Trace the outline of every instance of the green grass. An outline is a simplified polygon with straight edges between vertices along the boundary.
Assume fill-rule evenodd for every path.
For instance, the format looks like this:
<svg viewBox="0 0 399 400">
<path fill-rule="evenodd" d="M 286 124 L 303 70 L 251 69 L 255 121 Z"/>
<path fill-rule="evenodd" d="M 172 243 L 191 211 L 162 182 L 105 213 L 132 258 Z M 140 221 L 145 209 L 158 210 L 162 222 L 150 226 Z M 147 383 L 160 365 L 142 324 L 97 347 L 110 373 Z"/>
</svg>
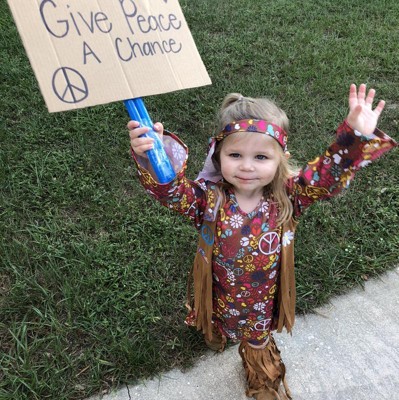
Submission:
<svg viewBox="0 0 399 400">
<path fill-rule="evenodd" d="M 196 233 L 186 221 L 153 202 L 139 186 L 129 152 L 126 128 L 127 115 L 121 103 L 62 113 L 48 114 L 7 5 L 3 1 L 0 5 L 1 46 L 0 195 L 0 398 L 6 400 L 78 399 L 153 375 L 172 367 L 189 367 L 205 350 L 201 336 L 183 325 L 186 277 L 195 251 Z M 160 120 L 171 130 L 177 131 L 190 148 L 189 176 L 194 177 L 200 168 L 219 105 L 225 94 L 234 90 L 253 96 L 268 95 L 287 111 L 291 121 L 290 151 L 301 163 L 318 154 L 332 141 L 332 134 L 347 112 L 348 84 L 365 82 L 374 87 L 388 103 L 380 127 L 398 139 L 399 4 L 396 0 L 256 1 L 252 0 L 194 1 L 183 0 L 181 4 L 197 45 L 213 82 L 212 86 L 152 97 L 145 101 L 154 120 Z M 297 241 L 298 312 L 310 311 L 330 298 L 396 265 L 399 257 L 399 168 L 396 150 L 360 173 L 348 192 L 331 201 L 317 204 L 302 218 Z"/>
</svg>

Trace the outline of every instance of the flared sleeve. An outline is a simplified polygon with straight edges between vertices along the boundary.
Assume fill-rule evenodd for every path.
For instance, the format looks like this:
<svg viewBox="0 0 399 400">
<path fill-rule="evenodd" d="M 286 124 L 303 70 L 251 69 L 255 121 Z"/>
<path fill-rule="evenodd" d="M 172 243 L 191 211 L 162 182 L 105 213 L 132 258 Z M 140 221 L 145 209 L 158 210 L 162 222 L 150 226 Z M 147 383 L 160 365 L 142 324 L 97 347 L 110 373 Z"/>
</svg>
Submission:
<svg viewBox="0 0 399 400">
<path fill-rule="evenodd" d="M 204 219 L 209 220 L 214 219 L 213 215 L 217 207 L 216 200 L 217 189 L 215 184 L 202 179 L 193 181 L 188 179 L 185 174 L 187 165 L 188 153 L 188 148 L 175 134 L 165 131 L 163 137 L 163 142 L 165 150 L 169 158 L 176 173 L 176 177 L 168 183 L 162 184 L 156 181 L 150 172 L 150 167 L 148 159 L 137 156 L 132 150 L 132 154 L 137 166 L 139 179 L 142 185 L 147 192 L 164 206 L 181 214 L 189 218 L 198 230 L 200 228 Z"/>
<path fill-rule="evenodd" d="M 299 217 L 305 209 L 316 201 L 332 197 L 338 194 L 344 189 L 348 187 L 356 172 L 398 145 L 393 139 L 378 129 L 370 136 L 365 136 L 350 127 L 348 123 L 345 121 L 338 127 L 336 139 L 322 155 L 307 163 L 306 167 L 289 183 L 290 196 L 294 206 L 294 217 Z"/>
</svg>

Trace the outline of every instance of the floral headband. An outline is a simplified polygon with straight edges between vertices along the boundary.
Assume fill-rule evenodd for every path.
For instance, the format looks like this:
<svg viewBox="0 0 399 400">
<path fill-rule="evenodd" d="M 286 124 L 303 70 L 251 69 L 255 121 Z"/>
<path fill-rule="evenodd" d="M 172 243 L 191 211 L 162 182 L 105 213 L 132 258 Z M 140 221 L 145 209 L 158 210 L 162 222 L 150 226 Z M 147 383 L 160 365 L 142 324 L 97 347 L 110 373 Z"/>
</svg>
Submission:
<svg viewBox="0 0 399 400">
<path fill-rule="evenodd" d="M 287 133 L 280 127 L 270 122 L 263 120 L 249 119 L 245 119 L 230 123 L 217 135 L 210 140 L 209 149 L 208 154 L 203 167 L 196 179 L 202 179 L 211 181 L 216 183 L 222 179 L 221 172 L 216 169 L 212 161 L 212 155 L 214 154 L 216 143 L 221 141 L 231 134 L 238 132 L 256 132 L 266 134 L 274 138 L 280 145 L 285 153 L 288 152 L 287 147 Z"/>
<path fill-rule="evenodd" d="M 246 119 L 242 120 L 236 121 L 225 126 L 225 127 L 214 139 L 218 142 L 222 140 L 231 134 L 239 132 L 254 132 L 266 134 L 272 137 L 279 143 L 282 148 L 284 152 L 288 152 L 287 143 L 288 136 L 284 129 L 270 122 L 264 120 L 250 119 Z"/>
</svg>

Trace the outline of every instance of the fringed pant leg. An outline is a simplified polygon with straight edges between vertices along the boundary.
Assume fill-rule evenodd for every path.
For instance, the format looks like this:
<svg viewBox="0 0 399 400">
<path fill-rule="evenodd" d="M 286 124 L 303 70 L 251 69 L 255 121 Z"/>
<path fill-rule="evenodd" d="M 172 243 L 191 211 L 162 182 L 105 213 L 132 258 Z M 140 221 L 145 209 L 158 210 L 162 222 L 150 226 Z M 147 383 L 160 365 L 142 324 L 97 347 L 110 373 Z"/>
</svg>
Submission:
<svg viewBox="0 0 399 400">
<path fill-rule="evenodd" d="M 241 342 L 239 349 L 240 356 L 242 358 L 247 380 L 247 388 L 246 393 L 248 397 L 253 396 L 257 400 L 281 400 L 292 399 L 291 394 L 287 386 L 285 379 L 285 366 L 281 358 L 280 353 L 276 345 L 272 336 L 270 334 L 269 341 L 264 349 L 254 349 L 246 342 Z M 280 387 L 282 382 L 286 393 L 281 393 Z"/>
</svg>

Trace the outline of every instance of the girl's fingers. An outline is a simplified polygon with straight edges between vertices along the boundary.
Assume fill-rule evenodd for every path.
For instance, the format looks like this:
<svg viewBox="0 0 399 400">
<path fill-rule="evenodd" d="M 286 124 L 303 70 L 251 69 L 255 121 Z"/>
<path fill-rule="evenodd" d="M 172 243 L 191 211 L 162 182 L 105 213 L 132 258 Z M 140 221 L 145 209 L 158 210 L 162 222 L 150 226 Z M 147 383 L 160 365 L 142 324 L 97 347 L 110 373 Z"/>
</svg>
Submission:
<svg viewBox="0 0 399 400">
<path fill-rule="evenodd" d="M 138 127 L 140 124 L 139 122 L 134 120 L 130 120 L 127 125 L 128 130 L 131 130 Z"/>
<path fill-rule="evenodd" d="M 149 138 L 135 138 L 130 141 L 131 147 L 136 154 L 140 156 L 144 156 L 146 151 L 151 150 L 154 146 L 153 141 L 154 143 L 153 139 Z"/>
<path fill-rule="evenodd" d="M 144 137 L 133 137 L 132 139 L 131 137 L 130 143 L 133 148 L 138 148 L 151 146 L 152 148 L 154 141 L 152 138 Z"/>
<path fill-rule="evenodd" d="M 132 146 L 133 151 L 138 155 L 143 156 L 144 156 L 147 151 L 153 149 L 153 144 L 146 144 L 148 145 L 143 145 L 136 147 Z"/>
<path fill-rule="evenodd" d="M 366 97 L 366 84 L 360 84 L 358 91 L 355 84 L 351 84 L 350 88 L 349 97 L 349 106 L 352 111 L 358 105 L 365 105 L 371 108 L 375 97 L 375 93 L 376 93 L 375 89 L 370 89 L 367 93 Z M 381 101 L 375 109 L 379 116 L 382 111 L 386 102 L 381 103 Z"/>
<path fill-rule="evenodd" d="M 142 136 L 151 129 L 145 126 L 140 126 L 140 122 L 132 120 L 128 122 L 127 127 L 129 131 L 130 145 L 135 154 L 146 157 L 146 152 L 154 148 L 154 139 L 150 137 L 146 136 Z M 152 128 L 162 137 L 163 129 L 163 125 L 160 123 L 156 123 Z"/>
<path fill-rule="evenodd" d="M 358 103 L 360 104 L 364 104 L 365 102 L 366 90 L 366 86 L 365 84 L 361 84 L 359 87 L 358 94 Z"/>
<path fill-rule="evenodd" d="M 162 124 L 157 122 L 157 123 L 154 124 L 153 129 L 158 132 L 162 132 L 163 130 L 163 126 Z"/>
<path fill-rule="evenodd" d="M 357 89 L 355 84 L 351 84 L 350 86 L 349 99 L 349 105 L 350 109 L 352 109 L 356 106 L 358 102 L 357 95 Z"/>
<path fill-rule="evenodd" d="M 131 139 L 137 138 L 144 134 L 148 132 L 149 128 L 147 127 L 136 127 L 129 131 L 129 135 Z"/>
<path fill-rule="evenodd" d="M 372 104 L 374 99 L 375 94 L 375 90 L 374 89 L 370 89 L 368 93 L 366 98 L 365 103 L 371 107 Z"/>
<path fill-rule="evenodd" d="M 375 115 L 376 113 L 378 117 L 379 116 L 383 110 L 385 106 L 385 101 L 383 100 L 381 100 L 378 104 L 374 111 Z"/>
<path fill-rule="evenodd" d="M 137 137 L 146 133 L 150 130 L 150 128 L 145 126 L 141 127 L 139 122 L 133 120 L 128 122 L 127 127 L 129 131 L 129 135 L 132 137 Z M 160 123 L 156 123 L 153 127 L 154 131 L 158 132 L 161 136 L 163 132 L 163 125 Z"/>
</svg>

